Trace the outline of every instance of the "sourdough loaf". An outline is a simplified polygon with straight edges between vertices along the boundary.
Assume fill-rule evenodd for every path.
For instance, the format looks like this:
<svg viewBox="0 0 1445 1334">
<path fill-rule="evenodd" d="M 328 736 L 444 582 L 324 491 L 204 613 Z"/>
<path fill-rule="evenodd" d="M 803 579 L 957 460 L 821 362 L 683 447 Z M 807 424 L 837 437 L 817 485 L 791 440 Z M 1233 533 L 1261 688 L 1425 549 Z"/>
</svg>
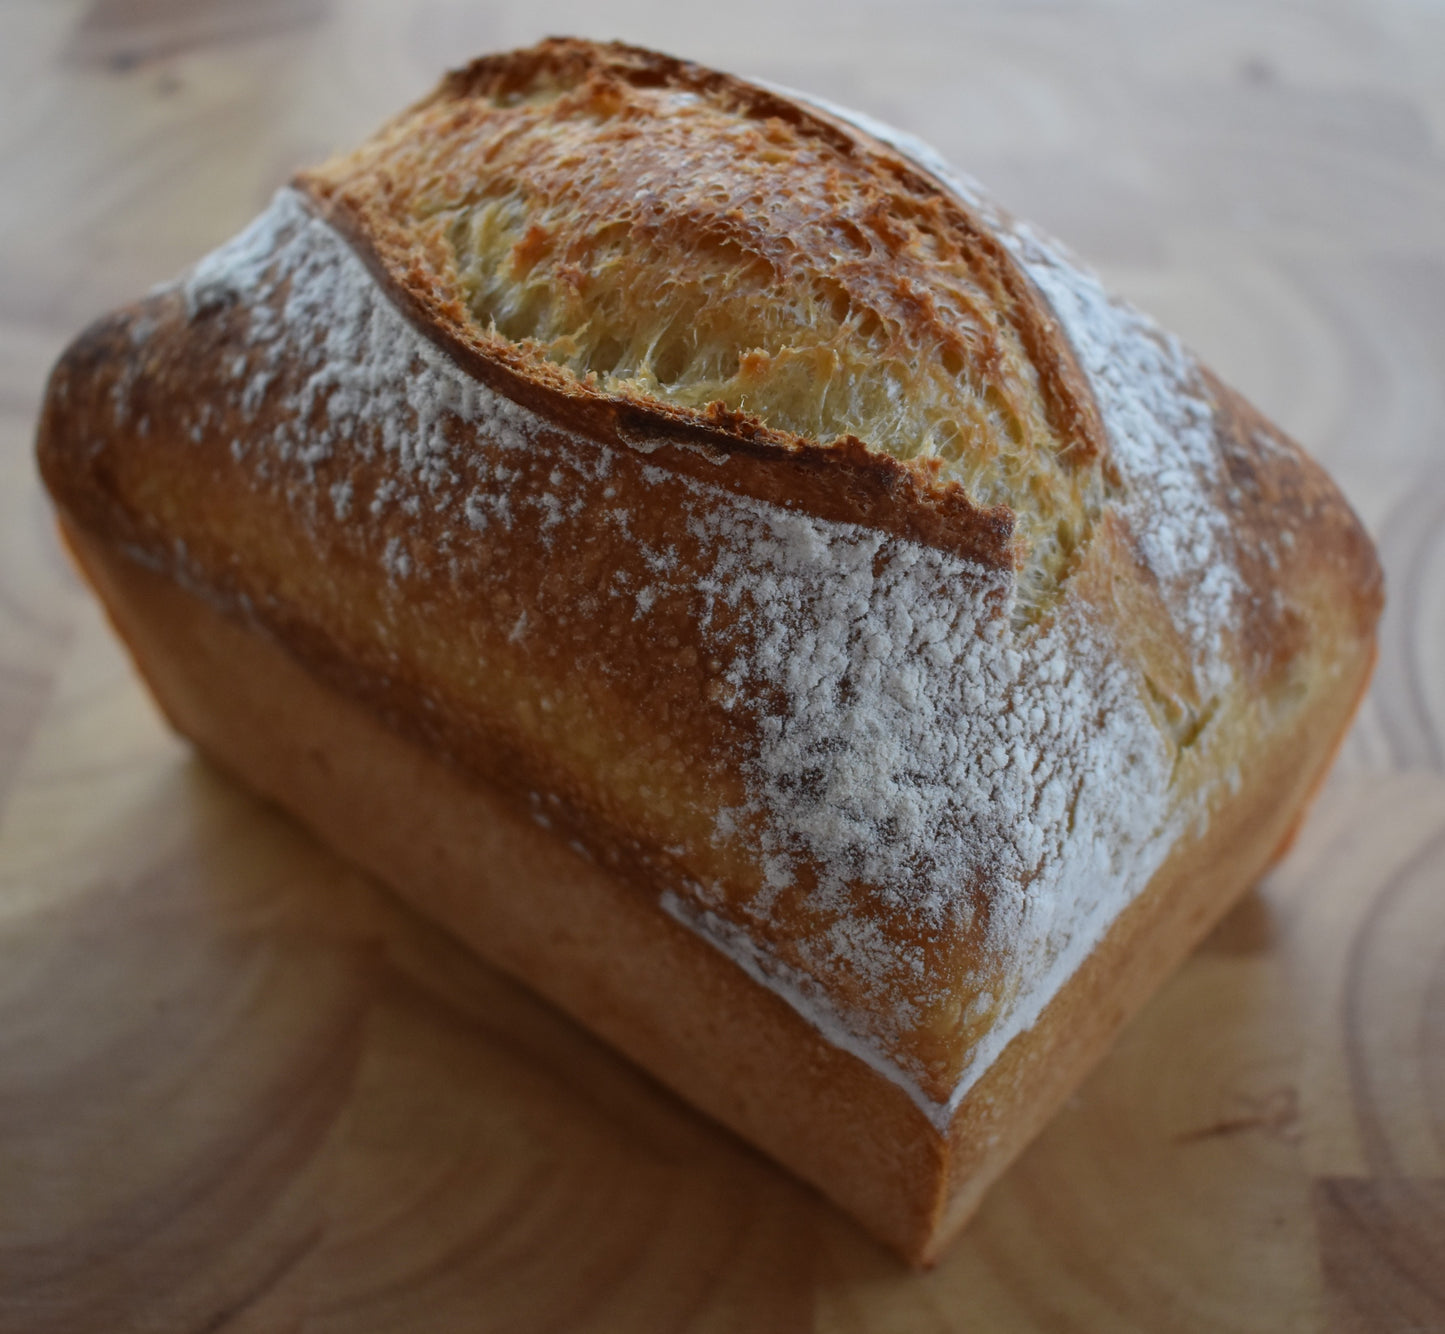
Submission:
<svg viewBox="0 0 1445 1334">
<path fill-rule="evenodd" d="M 251 227 L 174 284 L 93 326 L 56 367 L 39 432 L 40 462 L 70 540 L 171 719 L 222 763 L 707 1109 L 813 1181 L 911 1259 L 929 1259 L 1161 977 L 1276 854 L 1320 777 L 1368 677 L 1381 592 L 1371 544 L 1329 480 L 1295 445 L 1049 239 L 1014 221 L 917 143 L 859 117 L 634 48 L 562 40 L 475 62 L 353 152 L 298 177 Z"/>
</svg>

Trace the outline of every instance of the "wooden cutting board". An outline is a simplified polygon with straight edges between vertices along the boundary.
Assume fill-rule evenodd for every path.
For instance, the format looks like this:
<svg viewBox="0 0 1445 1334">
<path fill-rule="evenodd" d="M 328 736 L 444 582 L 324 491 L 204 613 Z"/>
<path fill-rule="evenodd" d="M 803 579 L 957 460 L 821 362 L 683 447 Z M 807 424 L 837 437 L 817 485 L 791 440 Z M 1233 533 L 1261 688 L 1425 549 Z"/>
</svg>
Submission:
<svg viewBox="0 0 1445 1334">
<path fill-rule="evenodd" d="M 1445 1330 L 1445 222 L 1445 19 L 1363 0 L 1307 15 L 1284 7 L 895 7 L 885 28 L 862 4 L 730 6 L 730 25 L 634 2 L 602 26 L 590 11 L 549 2 L 515 15 L 456 3 L 52 1 L 0 4 L 0 1181 L 0 1333 L 98 1331 L 948 1331 Z M 1380 538 L 1391 594 L 1376 688 L 1297 847 L 1160 993 L 931 1274 L 912 1276 L 816 1197 L 436 931 L 210 768 L 166 732 L 55 546 L 28 452 L 45 366 L 85 318 L 169 273 L 241 224 L 292 165 L 357 137 L 461 54 L 566 29 L 625 36 L 824 93 L 918 130 L 1087 254 L 1326 459 Z"/>
</svg>

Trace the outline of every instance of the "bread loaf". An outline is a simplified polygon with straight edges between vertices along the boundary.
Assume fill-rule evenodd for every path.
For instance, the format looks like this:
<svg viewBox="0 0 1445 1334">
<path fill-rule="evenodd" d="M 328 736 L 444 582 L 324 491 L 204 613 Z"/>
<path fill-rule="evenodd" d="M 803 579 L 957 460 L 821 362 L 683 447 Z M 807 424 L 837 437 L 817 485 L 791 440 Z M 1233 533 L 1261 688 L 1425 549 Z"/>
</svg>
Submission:
<svg viewBox="0 0 1445 1334">
<path fill-rule="evenodd" d="M 1382 584 L 1369 539 L 1321 469 L 1147 318 L 1107 294 L 1075 260 L 906 137 L 829 107 L 634 48 L 561 40 L 473 63 L 352 153 L 299 176 L 252 226 L 172 285 L 97 323 L 68 350 L 52 375 L 38 452 L 65 534 L 170 720 L 221 764 L 710 1113 L 821 1188 L 911 1261 L 928 1262 L 1161 979 L 1280 851 L 1325 769 L 1369 676 Z"/>
</svg>

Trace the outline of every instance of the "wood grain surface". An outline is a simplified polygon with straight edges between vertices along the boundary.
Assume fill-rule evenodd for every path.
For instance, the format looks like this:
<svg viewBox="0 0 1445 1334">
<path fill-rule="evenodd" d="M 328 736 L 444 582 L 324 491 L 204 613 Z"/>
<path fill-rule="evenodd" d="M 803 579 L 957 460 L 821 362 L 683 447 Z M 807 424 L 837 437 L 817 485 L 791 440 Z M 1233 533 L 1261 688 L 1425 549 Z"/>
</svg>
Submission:
<svg viewBox="0 0 1445 1334">
<path fill-rule="evenodd" d="M 1445 1331 L 1445 9 L 1417 0 L 1281 3 L 893 4 L 738 0 L 725 6 L 416 0 L 0 0 L 0 1331 L 519 1331 Z M 560 31 L 623 37 L 820 93 L 916 131 L 1091 260 L 1327 462 L 1377 537 L 1390 581 L 1379 673 L 1354 733 L 1294 851 L 1162 991 L 931 1274 L 912 1275 L 804 1189 L 447 939 L 194 757 L 165 730 L 58 550 L 29 452 L 46 367 L 86 320 L 168 276 L 241 226 L 293 168 L 357 138 L 465 56 Z"/>
</svg>

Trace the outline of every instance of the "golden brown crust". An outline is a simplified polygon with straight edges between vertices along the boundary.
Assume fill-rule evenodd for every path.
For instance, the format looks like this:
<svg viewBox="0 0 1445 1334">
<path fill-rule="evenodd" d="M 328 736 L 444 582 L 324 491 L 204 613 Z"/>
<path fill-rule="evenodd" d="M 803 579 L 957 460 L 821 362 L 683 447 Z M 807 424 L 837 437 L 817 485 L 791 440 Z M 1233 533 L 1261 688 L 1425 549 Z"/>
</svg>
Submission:
<svg viewBox="0 0 1445 1334">
<path fill-rule="evenodd" d="M 63 521 L 62 532 L 172 724 L 255 791 L 275 800 L 354 862 L 382 879 L 493 962 L 523 980 L 613 1043 L 665 1083 L 814 1183 L 890 1244 L 917 1258 L 937 1209 L 944 1154 L 942 1140 L 901 1090 L 825 1040 L 789 1007 L 663 913 L 629 881 L 599 866 L 538 825 L 502 795 L 379 723 L 372 712 L 300 669 L 288 649 Z"/>
<path fill-rule="evenodd" d="M 1003 505 L 981 510 L 958 485 L 937 485 L 937 460 L 900 461 L 849 436 L 824 444 L 769 429 L 755 417 L 714 404 L 697 412 L 655 401 L 603 395 L 564 380 L 539 377 L 536 365 L 505 348 L 480 342 L 428 274 L 382 259 L 376 231 L 347 204 L 312 194 L 320 213 L 347 237 L 379 285 L 422 334 L 478 380 L 564 429 L 590 439 L 653 456 L 654 464 L 769 504 L 802 509 L 833 521 L 857 523 L 946 550 L 982 564 L 1006 568 L 1015 561 L 1014 516 Z M 724 458 L 735 464 L 724 472 L 716 466 Z"/>
<path fill-rule="evenodd" d="M 825 141 L 841 161 L 852 161 L 867 153 L 866 174 L 877 179 L 864 208 L 886 227 L 889 205 L 897 210 L 904 201 L 879 188 L 891 181 L 937 208 L 940 225 L 961 235 L 964 248 L 1011 304 L 1020 336 L 1039 373 L 1048 416 L 1066 447 L 1085 458 L 1105 453 L 1103 431 L 1091 393 L 1070 349 L 1058 337 L 1057 322 L 994 234 L 957 199 L 905 157 L 875 140 L 867 140 L 815 109 L 729 75 L 651 51 L 618 43 L 600 44 L 559 37 L 522 51 L 484 57 L 448 75 L 436 91 L 391 124 L 390 137 L 436 137 L 439 125 L 465 118 L 479 100 L 495 100 L 549 77 L 559 83 L 608 87 L 673 88 L 695 93 L 748 120 L 786 124 L 805 137 Z M 390 240 L 386 209 L 370 180 L 354 184 L 349 171 L 323 168 L 299 176 L 298 183 L 321 199 L 367 243 L 384 253 Z M 426 302 L 426 324 L 449 326 L 466 341 L 465 324 L 444 292 L 413 268 L 405 274 L 416 286 L 408 295 Z M 634 403 L 654 429 L 693 424 L 695 414 L 667 409 L 652 399 Z M 759 425 L 745 414 L 728 414 L 722 426 L 726 448 L 740 435 L 757 437 Z M 783 432 L 766 432 L 772 444 L 805 449 L 814 442 Z M 552 385 L 570 397 L 593 398 L 574 383 L 559 378 Z M 786 238 L 801 219 L 784 214 L 775 227 Z M 920 322 L 938 318 L 922 301 L 909 315 Z M 490 357 L 514 358 L 509 349 L 487 346 Z M 653 155 L 657 170 L 664 174 L 677 165 Z M 895 268 L 902 257 L 896 246 L 888 254 Z M 517 361 L 531 373 L 537 368 L 528 360 Z"/>
<path fill-rule="evenodd" d="M 894 1084 L 826 1041 L 798 1014 L 611 874 L 514 812 L 496 793 L 378 724 L 371 713 L 299 668 L 286 649 L 67 525 L 71 545 L 172 723 L 249 786 L 279 802 L 333 846 L 508 971 L 600 1033 L 673 1089 L 804 1177 L 915 1266 L 930 1264 L 976 1209 L 985 1191 L 1046 1123 L 1134 1012 L 1280 851 L 1292 830 L 1293 814 L 1321 776 L 1368 679 L 1370 660 L 1352 663 L 1270 747 L 1201 838 L 1185 840 L 1029 1032 L 1017 1037 L 939 1132 Z"/>
<path fill-rule="evenodd" d="M 541 813 L 557 832 L 652 896 L 705 875 L 742 901 L 758 890 L 760 873 L 746 827 L 730 845 L 711 839 L 716 809 L 743 805 L 748 760 L 756 747 L 756 720 L 729 707 L 717 656 L 728 608 L 717 609 L 711 639 L 699 636 L 700 602 L 688 588 L 708 576 L 706 544 L 677 523 L 699 500 L 686 489 L 691 455 L 675 452 L 685 465 L 656 476 L 662 452 L 618 451 L 593 499 L 629 516 L 625 529 L 591 528 L 563 548 L 541 545 L 534 530 L 495 528 L 447 566 L 445 525 L 428 512 L 394 515 L 380 534 L 368 534 L 287 501 L 300 473 L 277 468 L 261 485 L 250 460 L 234 456 L 228 443 L 247 431 L 268 434 L 279 417 L 244 420 L 224 370 L 245 310 L 223 309 L 199 327 L 186 317 L 182 296 L 172 292 L 97 325 L 72 348 L 53 379 L 40 432 L 41 472 L 55 497 L 87 531 L 199 588 L 235 615 L 261 625 L 319 678 L 372 709 L 394 728 L 496 787 L 519 814 Z M 660 599 L 640 626 L 628 602 L 588 600 L 612 579 L 641 584 L 649 573 L 639 550 L 649 545 L 675 552 L 674 594 Z M 539 438 L 537 452 L 510 460 L 509 496 L 517 508 L 548 492 L 552 473 L 578 442 L 560 433 Z M 381 493 L 395 477 L 386 460 L 352 458 L 334 475 L 323 462 L 307 489 L 323 495 L 341 483 L 363 498 Z M 981 899 L 972 929 L 943 940 L 894 911 L 896 932 L 950 957 L 978 955 L 990 914 Z M 368 555 L 402 531 L 422 573 L 403 588 L 381 579 Z M 147 328 L 147 363 L 122 422 L 112 414 L 138 324 Z M 557 607 L 583 607 L 583 614 L 548 621 L 548 635 L 513 635 L 518 623 Z M 211 404 L 215 414 L 200 440 L 172 414 L 186 405 Z M 500 457 L 485 442 L 468 439 L 460 466 L 483 474 Z M 944 1049 L 936 1088 L 945 1096 L 961 1051 L 952 1041 Z M 800 939 L 817 916 L 800 901 L 783 918 Z"/>
<path fill-rule="evenodd" d="M 1087 277 L 867 132 L 715 73 L 627 48 L 555 43 L 477 63 L 392 125 L 372 148 L 309 179 L 183 283 L 100 322 L 66 353 L 52 378 L 39 433 L 41 470 L 108 597 L 127 584 L 125 561 L 157 569 L 281 649 L 336 711 L 361 712 L 399 738 L 393 758 L 423 750 L 446 764 L 501 828 L 543 824 L 554 849 L 572 846 L 604 869 L 610 903 L 624 891 L 643 920 L 689 922 L 726 960 L 732 997 L 769 989 L 883 1073 L 851 1076 L 861 1122 L 910 1155 L 903 1200 L 879 1179 L 880 1146 L 862 1186 L 834 1184 L 798 1140 L 797 1120 L 773 1089 L 752 1121 L 685 1087 L 918 1256 L 963 1214 L 1134 1004 L 1244 884 L 1297 815 L 1367 673 L 1381 594 L 1374 553 L 1330 480 L 1289 441 L 1137 314 L 1107 303 Z M 862 167 L 858 190 L 898 181 L 949 220 L 1025 347 L 1055 430 L 1109 474 L 1049 601 L 1020 614 L 1018 515 L 1029 515 L 1030 489 L 984 510 L 935 461 L 900 461 L 853 438 L 820 444 L 722 407 L 698 410 L 629 392 L 605 392 L 478 328 L 438 276 L 419 260 L 374 167 L 392 143 L 428 145 L 478 114 L 467 99 L 530 86 L 538 70 L 694 90 L 747 114 L 780 120 Z M 350 837 L 307 804 L 346 802 L 343 789 L 294 793 L 261 758 L 243 759 L 223 705 L 169 695 L 166 621 L 211 620 L 182 601 L 152 629 L 156 648 L 136 648 L 183 728 L 332 836 Z M 411 863 L 347 850 L 405 889 Z M 672 1049 L 639 1054 L 671 1080 Z M 465 905 L 441 913 L 472 933 Z M 775 1144 L 768 1118 L 794 1118 Z M 286 675 L 268 647 L 255 664 Z"/>
<path fill-rule="evenodd" d="M 233 444 L 281 432 L 296 414 L 309 369 L 284 359 L 269 374 L 266 397 L 250 416 L 227 368 L 257 310 L 226 301 L 194 318 L 182 293 L 170 292 L 92 331 L 58 369 L 42 429 L 42 467 L 55 493 L 90 529 L 171 567 L 282 637 L 312 670 L 526 806 L 541 801 L 559 831 L 654 893 L 710 882 L 738 912 L 762 892 L 766 867 L 751 846 L 760 827 L 745 820 L 731 841 L 714 836 L 719 812 L 744 807 L 766 712 L 745 714 L 730 706 L 725 651 L 748 632 L 738 605 L 705 605 L 695 591 L 714 577 L 707 540 L 692 523 L 717 504 L 688 490 L 701 477 L 724 492 L 756 494 L 819 519 L 837 518 L 825 485 L 856 495 L 855 476 L 824 470 L 812 450 L 800 485 L 789 452 L 725 468 L 676 444 L 614 450 L 601 479 L 595 440 L 544 421 L 525 452 L 507 452 L 457 419 L 444 422 L 459 494 L 482 487 L 488 471 L 511 470 L 504 501 L 518 511 L 548 499 L 559 463 L 579 469 L 570 486 L 576 504 L 627 515 L 624 525 L 584 522 L 558 546 L 529 528 L 495 525 L 459 547 L 454 521 L 429 509 L 392 511 L 364 532 L 317 500 L 340 488 L 371 509 L 401 479 L 395 461 L 371 443 L 376 424 L 359 423 L 345 453 L 254 460 Z M 1299 536 L 1244 570 L 1254 591 L 1242 600 L 1240 645 L 1254 686 L 1222 703 L 1202 694 L 1191 655 L 1127 522 L 1109 512 L 1072 580 L 1073 595 L 1096 610 L 1137 672 L 1177 753 L 1172 777 L 1182 793 L 1201 792 L 1249 759 L 1272 700 L 1301 701 L 1371 619 L 1378 592 L 1366 542 L 1318 469 L 1234 409 L 1226 435 L 1232 477 L 1219 484 L 1238 493 L 1230 538 L 1238 553 L 1255 552 L 1262 529 L 1284 525 Z M 993 1012 L 959 1023 L 974 997 L 1008 987 L 986 943 L 994 924 L 994 891 L 988 877 L 966 885 L 961 911 L 934 924 L 874 897 L 871 911 L 913 971 L 918 1020 L 890 1040 L 933 1098 L 946 1098 Z M 797 948 L 836 920 L 811 906 L 805 875 L 752 930 L 793 967 L 803 961 Z M 667 549 L 673 564 L 668 591 L 639 622 L 633 601 L 593 596 L 611 581 L 642 589 L 650 577 L 647 552 Z M 406 581 L 377 580 L 376 555 L 403 541 L 411 571 Z M 876 1004 L 844 974 L 833 975 L 836 996 L 864 1009 Z M 286 289 L 269 297 L 270 320 L 282 319 Z M 766 701 L 773 684 L 753 678 L 746 687 Z M 775 488 L 757 487 L 758 475 L 782 478 Z M 517 634 L 529 619 L 547 634 Z"/>
<path fill-rule="evenodd" d="M 454 75 L 360 150 L 299 176 L 297 184 L 350 240 L 394 300 L 471 372 L 517 401 L 596 439 L 631 445 L 685 439 L 711 453 L 747 457 L 725 483 L 772 502 L 798 501 L 831 518 L 872 524 L 994 565 L 1022 561 L 1029 553 L 1014 532 L 1021 515 L 998 504 L 976 505 L 937 455 L 891 456 L 910 442 L 868 435 L 813 436 L 719 401 L 691 407 L 669 401 L 663 385 L 643 393 L 625 380 L 607 386 L 557 367 L 529 340 L 494 336 L 467 307 L 456 263 L 437 218 L 466 211 L 480 174 L 492 192 L 519 191 L 538 210 L 547 196 L 566 195 L 563 227 L 580 247 L 595 229 L 615 231 L 637 197 L 652 198 L 647 221 L 633 219 L 629 245 L 663 247 L 653 264 L 700 262 L 699 247 L 721 245 L 767 268 L 778 288 L 820 277 L 836 301 L 893 331 L 843 368 L 860 381 L 872 366 L 950 358 L 998 403 L 972 403 L 968 392 L 953 407 L 985 413 L 989 428 L 966 435 L 965 456 L 993 448 L 984 435 L 1024 427 L 1034 394 L 1052 440 L 1021 444 L 1019 467 L 1045 466 L 1040 454 L 1056 450 L 1068 470 L 1106 469 L 1104 434 L 1090 390 L 1051 312 L 999 239 L 965 204 L 892 148 L 789 99 L 722 74 L 631 47 L 560 40 L 480 61 Z M 713 114 L 698 130 L 666 140 L 667 108 L 638 99 L 661 88 L 707 100 Z M 535 133 L 505 161 L 511 142 L 527 131 L 559 132 L 557 122 L 570 116 L 587 124 L 582 148 L 563 152 L 550 177 L 538 159 L 548 140 Z M 714 180 L 746 167 L 732 197 L 713 205 L 705 192 L 659 200 L 656 180 Z M 574 106 L 531 108 L 522 93 L 539 86 L 575 88 Z M 595 276 L 559 262 L 559 278 L 582 285 L 583 304 L 596 301 Z M 892 397 L 927 397 L 921 374 L 895 383 Z M 667 283 L 629 318 L 643 321 L 668 300 Z M 956 261 L 953 285 L 940 284 L 939 250 Z M 585 199 L 569 193 L 570 176 L 587 169 Z M 740 327 L 729 332 L 743 351 L 761 332 Z M 1089 510 L 1098 498 L 1075 494 L 1070 508 Z M 1089 519 L 1081 510 L 1066 521 L 1084 533 Z M 809 177 L 821 181 L 816 199 L 799 188 Z M 645 275 L 639 269 L 620 280 L 625 292 Z M 736 146 L 727 130 L 741 125 L 747 136 Z"/>
</svg>

